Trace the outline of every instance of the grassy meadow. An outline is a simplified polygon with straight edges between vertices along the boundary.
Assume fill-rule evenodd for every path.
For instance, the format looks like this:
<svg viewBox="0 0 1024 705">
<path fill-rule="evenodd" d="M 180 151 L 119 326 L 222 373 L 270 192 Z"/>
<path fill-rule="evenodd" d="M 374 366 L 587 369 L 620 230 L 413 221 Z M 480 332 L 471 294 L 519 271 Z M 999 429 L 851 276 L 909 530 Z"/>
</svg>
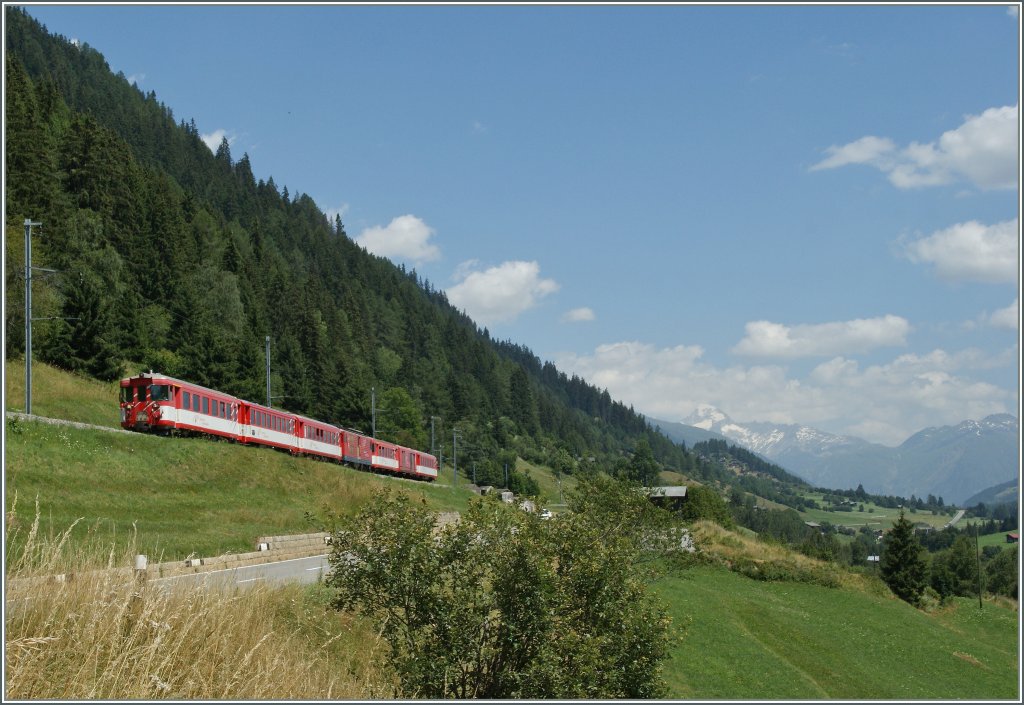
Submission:
<svg viewBox="0 0 1024 705">
<path fill-rule="evenodd" d="M 889 529 L 899 517 L 900 509 L 882 507 L 870 502 L 857 503 L 852 511 L 831 511 L 820 509 L 812 509 L 799 512 L 805 521 L 828 522 L 838 526 L 846 526 L 856 529 L 866 525 L 874 529 Z M 939 529 L 951 520 L 952 516 L 942 515 L 934 515 L 929 511 L 907 512 L 906 517 L 913 523 L 924 523 Z M 821 503 L 823 497 L 822 493 L 805 493 L 805 496 Z M 862 503 L 866 511 L 861 512 L 856 509 Z"/>
<path fill-rule="evenodd" d="M 252 550 L 257 536 L 302 533 L 321 530 L 305 516 L 329 510 L 337 514 L 354 512 L 382 486 L 402 488 L 441 512 L 462 509 L 471 495 L 469 489 L 380 476 L 328 463 L 293 457 L 284 452 L 195 438 L 165 438 L 8 420 L 5 470 L 7 511 L 16 501 L 26 508 L 38 499 L 46 532 L 59 531 L 81 518 L 74 534 L 99 533 L 114 537 L 135 532 L 141 552 L 170 559 Z"/>
<path fill-rule="evenodd" d="M 950 605 L 928 615 L 895 598 L 849 588 L 830 588 L 799 582 L 757 581 L 720 567 L 702 567 L 657 583 L 656 590 L 668 606 L 675 623 L 686 627 L 664 670 L 673 699 L 764 699 L 799 700 L 842 699 L 898 700 L 911 699 L 1014 699 L 1017 695 L 1017 611 L 990 602 L 980 611 L 976 601 L 958 597 Z"/>
</svg>

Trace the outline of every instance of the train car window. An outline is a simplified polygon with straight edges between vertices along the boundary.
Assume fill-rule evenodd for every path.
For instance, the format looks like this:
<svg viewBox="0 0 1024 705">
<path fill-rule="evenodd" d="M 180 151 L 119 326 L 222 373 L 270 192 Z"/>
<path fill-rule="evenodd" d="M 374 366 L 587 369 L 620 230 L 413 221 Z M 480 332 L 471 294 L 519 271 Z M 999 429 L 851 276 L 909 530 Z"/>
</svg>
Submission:
<svg viewBox="0 0 1024 705">
<path fill-rule="evenodd" d="M 224 403 L 223 401 L 219 403 L 220 417 L 222 418 L 226 418 L 226 408 L 225 401 Z"/>
<path fill-rule="evenodd" d="M 186 391 L 183 391 L 182 396 L 182 405 L 184 409 L 189 409 L 191 405 L 190 393 Z"/>
<path fill-rule="evenodd" d="M 192 400 L 192 410 L 197 413 L 200 411 L 200 397 L 197 395 L 193 395 Z"/>
<path fill-rule="evenodd" d="M 170 401 L 171 397 L 170 387 L 167 385 L 152 385 L 150 389 L 151 397 L 152 401 Z"/>
<path fill-rule="evenodd" d="M 202 397 L 202 414 L 209 414 L 209 399 L 206 397 Z"/>
</svg>

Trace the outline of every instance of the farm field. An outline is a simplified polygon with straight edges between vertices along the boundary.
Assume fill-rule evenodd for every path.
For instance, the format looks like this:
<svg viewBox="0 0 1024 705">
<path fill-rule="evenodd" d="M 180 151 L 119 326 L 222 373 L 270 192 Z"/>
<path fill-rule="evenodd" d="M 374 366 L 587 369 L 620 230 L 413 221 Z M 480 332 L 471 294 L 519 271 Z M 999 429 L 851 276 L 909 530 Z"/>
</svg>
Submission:
<svg viewBox="0 0 1024 705">
<path fill-rule="evenodd" d="M 900 510 L 896 508 L 881 507 L 870 502 L 863 502 L 865 512 L 858 512 L 856 504 L 852 512 L 840 511 L 828 511 L 820 509 L 812 509 L 800 512 L 801 516 L 805 521 L 821 522 L 828 522 L 838 526 L 847 526 L 856 529 L 866 525 L 876 529 L 888 529 L 898 518 Z M 915 513 L 907 511 L 906 516 L 913 523 L 925 523 L 938 529 L 942 528 L 953 517 L 946 515 L 934 515 L 929 511 L 919 511 Z M 807 493 L 805 496 L 822 503 L 822 494 Z"/>
<path fill-rule="evenodd" d="M 655 589 L 668 605 L 675 622 L 686 627 L 665 668 L 671 699 L 701 699 L 811 700 L 820 699 L 1015 699 L 1018 693 L 1017 612 L 988 602 L 981 611 L 969 598 L 956 598 L 951 606 L 927 615 L 892 597 L 794 582 L 762 582 L 716 567 L 703 567 L 658 582 Z"/>
</svg>

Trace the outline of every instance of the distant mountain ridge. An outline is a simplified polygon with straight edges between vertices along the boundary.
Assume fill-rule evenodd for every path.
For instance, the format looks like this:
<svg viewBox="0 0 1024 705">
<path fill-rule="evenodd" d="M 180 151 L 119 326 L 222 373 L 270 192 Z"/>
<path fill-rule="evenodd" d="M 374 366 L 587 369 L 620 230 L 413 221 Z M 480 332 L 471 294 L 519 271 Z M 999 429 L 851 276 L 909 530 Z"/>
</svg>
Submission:
<svg viewBox="0 0 1024 705">
<path fill-rule="evenodd" d="M 957 425 L 928 428 L 913 435 L 895 449 L 858 438 L 833 434 L 802 425 L 755 422 L 736 422 L 719 409 L 706 405 L 700 407 L 680 424 L 651 419 L 651 423 L 675 440 L 691 445 L 710 436 L 727 439 L 776 463 L 816 486 L 838 489 L 854 488 L 861 483 L 868 492 L 904 496 L 942 496 L 946 502 L 959 503 L 988 488 L 1017 478 L 1019 474 L 1018 452 L 1019 420 L 1010 414 L 991 415 L 979 421 L 967 420 Z"/>
</svg>

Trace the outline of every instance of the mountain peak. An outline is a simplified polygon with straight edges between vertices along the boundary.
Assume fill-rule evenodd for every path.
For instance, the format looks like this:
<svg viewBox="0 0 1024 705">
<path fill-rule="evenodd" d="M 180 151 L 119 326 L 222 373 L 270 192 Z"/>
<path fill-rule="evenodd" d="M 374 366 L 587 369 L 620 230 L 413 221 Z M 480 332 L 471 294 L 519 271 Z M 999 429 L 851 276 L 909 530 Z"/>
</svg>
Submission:
<svg viewBox="0 0 1024 705">
<path fill-rule="evenodd" d="M 706 430 L 711 430 L 715 426 L 732 420 L 725 413 L 713 406 L 708 404 L 701 404 L 689 415 L 681 423 Z"/>
</svg>

